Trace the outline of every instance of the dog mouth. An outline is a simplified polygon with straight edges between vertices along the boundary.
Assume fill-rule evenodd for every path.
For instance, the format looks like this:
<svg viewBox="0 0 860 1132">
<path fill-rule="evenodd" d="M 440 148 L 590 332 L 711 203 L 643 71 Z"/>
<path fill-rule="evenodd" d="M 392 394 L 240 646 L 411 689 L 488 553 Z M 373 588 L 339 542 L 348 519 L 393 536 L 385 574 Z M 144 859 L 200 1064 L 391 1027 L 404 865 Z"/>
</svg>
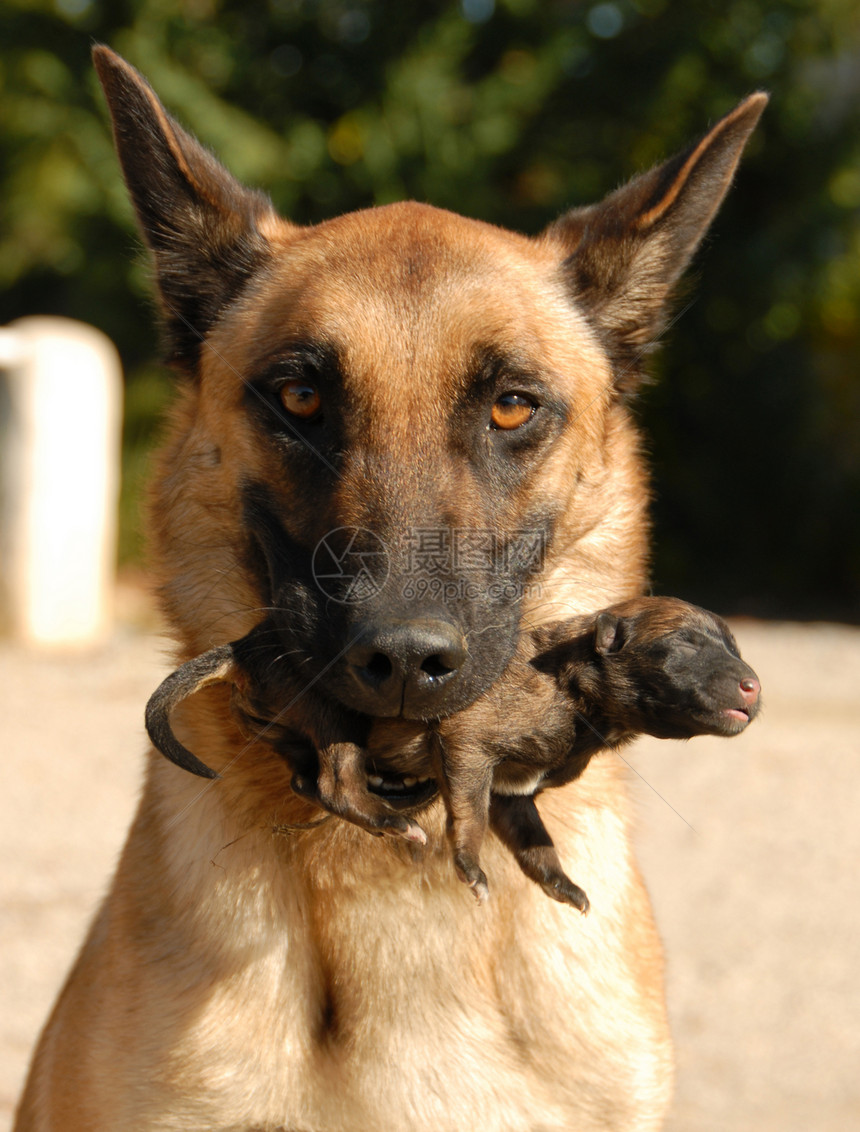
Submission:
<svg viewBox="0 0 860 1132">
<path fill-rule="evenodd" d="M 708 732 L 726 737 L 738 735 L 747 728 L 755 713 L 746 708 L 736 707 L 724 707 L 711 710 L 699 717 L 702 727 Z"/>
<path fill-rule="evenodd" d="M 387 767 L 379 768 L 370 764 L 366 771 L 368 790 L 394 808 L 400 810 L 421 808 L 430 802 L 438 792 L 438 785 L 435 779 L 428 775 L 400 774 Z"/>
<path fill-rule="evenodd" d="M 741 727 L 745 727 L 750 721 L 750 714 L 748 710 L 737 708 L 725 708 L 722 713 L 727 720 L 736 721 Z"/>
<path fill-rule="evenodd" d="M 739 735 L 747 727 L 751 720 L 751 714 L 748 710 L 743 708 L 732 707 L 723 709 L 719 714 L 719 723 L 720 733 L 727 736 Z"/>
</svg>

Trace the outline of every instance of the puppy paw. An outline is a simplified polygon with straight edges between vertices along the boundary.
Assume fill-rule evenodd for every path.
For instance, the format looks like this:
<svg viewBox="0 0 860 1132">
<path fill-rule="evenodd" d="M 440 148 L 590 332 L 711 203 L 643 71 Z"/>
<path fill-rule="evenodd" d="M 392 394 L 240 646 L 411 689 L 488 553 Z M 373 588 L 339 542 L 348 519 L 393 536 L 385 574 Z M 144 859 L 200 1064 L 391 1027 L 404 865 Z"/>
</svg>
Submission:
<svg viewBox="0 0 860 1132">
<path fill-rule="evenodd" d="M 402 815 L 385 813 L 378 815 L 366 815 L 366 827 L 372 832 L 389 833 L 402 837 L 406 840 L 419 845 L 427 845 L 427 836 L 424 830 L 415 822 Z M 360 820 L 357 824 L 363 824 Z"/>
<path fill-rule="evenodd" d="M 470 888 L 478 904 L 482 904 L 489 898 L 489 887 L 486 875 L 475 860 L 464 855 L 456 855 L 455 860 L 455 868 L 459 879 Z"/>
<path fill-rule="evenodd" d="M 385 804 L 366 792 L 356 799 L 346 797 L 345 792 L 330 792 L 326 789 L 320 790 L 319 783 L 309 777 L 296 772 L 291 781 L 292 789 L 303 798 L 313 802 L 328 813 L 351 823 L 376 836 L 391 835 L 398 836 L 414 844 L 427 845 L 426 832 L 414 821 L 389 809 Z"/>
<path fill-rule="evenodd" d="M 590 908 L 590 903 L 585 891 L 564 876 L 556 876 L 540 884 L 546 895 L 559 902 L 567 904 L 578 909 L 582 915 L 587 915 Z"/>
</svg>

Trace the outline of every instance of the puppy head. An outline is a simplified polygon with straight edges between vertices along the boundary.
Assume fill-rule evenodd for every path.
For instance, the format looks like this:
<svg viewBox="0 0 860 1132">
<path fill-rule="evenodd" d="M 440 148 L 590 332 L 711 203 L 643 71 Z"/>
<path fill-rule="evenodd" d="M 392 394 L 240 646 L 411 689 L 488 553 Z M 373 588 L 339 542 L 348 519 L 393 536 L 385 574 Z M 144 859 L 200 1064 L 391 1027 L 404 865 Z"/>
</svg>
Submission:
<svg viewBox="0 0 860 1132">
<path fill-rule="evenodd" d="M 740 657 L 736 642 L 725 622 L 713 613 L 674 599 L 652 598 L 623 603 L 597 615 L 592 646 L 621 715 L 626 711 L 631 729 L 664 738 L 684 738 L 706 733 L 730 736 L 742 732 L 760 709 L 760 684 L 753 670 Z"/>
</svg>

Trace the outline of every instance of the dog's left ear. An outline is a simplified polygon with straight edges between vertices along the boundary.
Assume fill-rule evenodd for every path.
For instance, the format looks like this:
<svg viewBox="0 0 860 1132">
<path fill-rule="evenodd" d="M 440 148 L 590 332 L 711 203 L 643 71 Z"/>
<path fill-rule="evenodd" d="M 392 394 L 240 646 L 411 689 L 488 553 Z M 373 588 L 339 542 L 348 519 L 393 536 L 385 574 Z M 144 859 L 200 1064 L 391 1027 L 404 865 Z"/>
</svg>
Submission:
<svg viewBox="0 0 860 1132">
<path fill-rule="evenodd" d="M 289 227 L 276 216 L 267 196 L 242 187 L 213 156 L 168 115 L 146 80 L 128 63 L 105 46 L 94 47 L 93 58 L 113 120 L 116 146 L 144 239 L 153 254 L 163 314 L 168 361 L 182 371 L 195 373 L 202 342 L 221 312 L 271 254 L 265 231 Z"/>
<path fill-rule="evenodd" d="M 637 361 L 661 332 L 670 292 L 699 243 L 727 191 L 745 145 L 769 98 L 761 92 L 751 95 L 711 129 L 696 145 L 630 182 L 594 206 L 572 210 L 548 228 L 544 237 L 557 244 L 564 257 L 562 268 L 574 298 L 597 329 L 616 367 L 618 386 L 623 393 L 633 391 L 640 377 Z"/>
</svg>

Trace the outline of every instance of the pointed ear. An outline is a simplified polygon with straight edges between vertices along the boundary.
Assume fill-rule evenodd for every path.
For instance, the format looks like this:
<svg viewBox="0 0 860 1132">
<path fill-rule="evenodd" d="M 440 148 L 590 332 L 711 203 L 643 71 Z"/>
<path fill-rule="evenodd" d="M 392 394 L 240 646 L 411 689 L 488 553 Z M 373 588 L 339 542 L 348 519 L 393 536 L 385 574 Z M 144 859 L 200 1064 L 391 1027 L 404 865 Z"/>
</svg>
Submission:
<svg viewBox="0 0 860 1132">
<path fill-rule="evenodd" d="M 638 361 L 663 328 L 670 292 L 712 220 L 730 184 L 746 142 L 769 98 L 761 92 L 751 95 L 688 150 L 627 184 L 595 206 L 572 210 L 553 224 L 544 236 L 558 245 L 563 257 L 562 269 L 574 298 L 596 327 L 615 365 L 619 390 L 630 393 L 640 381 Z"/>
<path fill-rule="evenodd" d="M 227 303 L 231 301 L 271 253 L 264 233 L 266 226 L 285 225 L 278 220 L 267 197 L 242 187 L 202 146 L 169 117 L 149 85 L 137 71 L 107 47 L 94 47 L 93 58 L 111 113 L 117 150 L 144 239 L 153 253 L 165 324 L 168 361 L 186 372 L 195 372 L 203 339 Z"/>
<path fill-rule="evenodd" d="M 597 615 L 594 633 L 594 646 L 597 652 L 603 654 L 619 651 L 623 645 L 624 639 L 621 619 L 614 614 L 607 611 L 602 611 Z"/>
</svg>

